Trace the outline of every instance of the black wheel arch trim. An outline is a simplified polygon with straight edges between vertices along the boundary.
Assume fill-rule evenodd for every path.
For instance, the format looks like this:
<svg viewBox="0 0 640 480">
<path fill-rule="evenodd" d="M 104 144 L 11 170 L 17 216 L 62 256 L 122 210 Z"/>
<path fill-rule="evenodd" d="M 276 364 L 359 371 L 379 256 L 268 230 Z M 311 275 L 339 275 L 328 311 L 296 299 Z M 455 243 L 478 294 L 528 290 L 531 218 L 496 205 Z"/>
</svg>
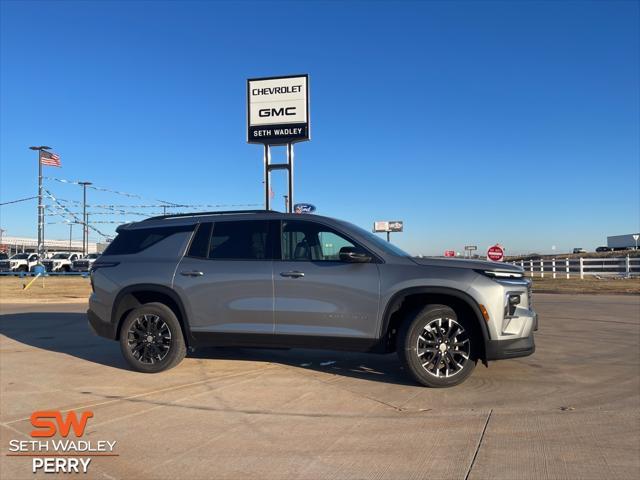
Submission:
<svg viewBox="0 0 640 480">
<path fill-rule="evenodd" d="M 126 287 L 120 290 L 116 296 L 111 313 L 111 322 L 116 328 L 116 338 L 119 338 L 119 331 L 122 317 L 128 311 L 141 305 L 141 304 L 133 295 L 137 293 L 144 293 L 148 292 L 155 293 L 159 293 L 167 296 L 177 305 L 180 315 L 179 321 L 182 325 L 184 338 L 188 347 L 194 343 L 187 314 L 183 302 L 177 293 L 169 287 L 157 284 L 134 284 Z"/>
<path fill-rule="evenodd" d="M 491 339 L 490 333 L 478 304 L 470 295 L 460 290 L 448 287 L 441 287 L 419 286 L 417 287 L 409 287 L 395 293 L 387 303 L 384 312 L 380 333 L 381 340 L 387 335 L 391 317 L 400 307 L 402 303 L 407 296 L 418 294 L 426 294 L 447 295 L 458 299 L 466 303 L 472 310 L 477 318 L 477 322 L 480 327 L 485 343 Z"/>
</svg>

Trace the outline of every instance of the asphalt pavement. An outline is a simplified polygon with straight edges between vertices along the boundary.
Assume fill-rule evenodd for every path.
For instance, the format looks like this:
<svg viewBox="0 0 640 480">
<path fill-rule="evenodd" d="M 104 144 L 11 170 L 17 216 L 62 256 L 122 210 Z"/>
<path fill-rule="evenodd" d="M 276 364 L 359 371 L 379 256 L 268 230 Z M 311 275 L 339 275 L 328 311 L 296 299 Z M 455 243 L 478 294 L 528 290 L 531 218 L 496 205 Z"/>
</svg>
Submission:
<svg viewBox="0 0 640 480">
<path fill-rule="evenodd" d="M 492 362 L 488 369 L 480 365 L 466 383 L 450 389 L 429 389 L 417 385 L 402 371 L 395 355 L 374 355 L 305 350 L 208 349 L 197 352 L 171 371 L 151 376 L 130 371 L 121 356 L 118 344 L 92 335 L 86 325 L 84 305 L 2 305 L 0 320 L 0 478 L 32 478 L 30 457 L 8 457 L 10 440 L 31 440 L 31 413 L 38 410 L 90 410 L 95 414 L 87 423 L 84 439 L 116 441 L 115 456 L 93 457 L 87 478 L 114 479 L 325 479 L 637 479 L 640 475 L 640 296 L 554 295 L 537 294 L 534 302 L 540 318 L 536 353 L 529 358 Z"/>
</svg>

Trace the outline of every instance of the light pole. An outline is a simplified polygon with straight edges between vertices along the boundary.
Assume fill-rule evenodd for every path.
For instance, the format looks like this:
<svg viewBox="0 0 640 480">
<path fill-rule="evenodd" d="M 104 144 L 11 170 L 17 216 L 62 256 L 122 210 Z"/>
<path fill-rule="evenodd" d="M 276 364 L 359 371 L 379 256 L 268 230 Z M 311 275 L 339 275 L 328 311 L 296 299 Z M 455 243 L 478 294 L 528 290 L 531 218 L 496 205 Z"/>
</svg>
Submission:
<svg viewBox="0 0 640 480">
<path fill-rule="evenodd" d="M 42 167 L 41 152 L 44 150 L 50 150 L 51 147 L 42 145 L 40 146 L 31 146 L 28 148 L 38 152 L 38 209 L 37 232 L 37 252 L 40 257 L 42 256 L 44 248 L 44 207 L 42 203 Z"/>
<path fill-rule="evenodd" d="M 88 229 L 86 207 L 86 188 L 88 185 L 92 185 L 92 182 L 85 181 L 83 182 L 78 182 L 83 188 L 83 245 L 82 243 L 83 256 L 86 256 L 88 247 Z"/>
</svg>

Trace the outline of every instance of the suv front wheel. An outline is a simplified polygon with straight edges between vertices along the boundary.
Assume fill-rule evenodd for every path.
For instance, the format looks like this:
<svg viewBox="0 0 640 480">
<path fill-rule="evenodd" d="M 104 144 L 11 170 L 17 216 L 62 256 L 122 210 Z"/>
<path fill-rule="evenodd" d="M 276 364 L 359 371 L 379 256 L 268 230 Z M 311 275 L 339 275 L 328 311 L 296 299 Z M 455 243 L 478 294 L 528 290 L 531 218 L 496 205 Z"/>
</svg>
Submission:
<svg viewBox="0 0 640 480">
<path fill-rule="evenodd" d="M 126 317 L 121 327 L 120 334 L 120 344 L 123 355 L 133 369 L 145 373 L 156 373 L 172 368 L 182 361 L 186 354 L 186 347 L 179 321 L 173 311 L 163 303 L 147 303 L 131 311 Z"/>
<path fill-rule="evenodd" d="M 405 320 L 398 334 L 397 341 L 397 351 L 401 361 L 417 382 L 429 387 L 450 387 L 461 383 L 471 375 L 476 363 L 477 340 L 472 327 L 463 319 L 459 319 L 454 310 L 445 305 L 429 305 L 416 311 Z"/>
</svg>

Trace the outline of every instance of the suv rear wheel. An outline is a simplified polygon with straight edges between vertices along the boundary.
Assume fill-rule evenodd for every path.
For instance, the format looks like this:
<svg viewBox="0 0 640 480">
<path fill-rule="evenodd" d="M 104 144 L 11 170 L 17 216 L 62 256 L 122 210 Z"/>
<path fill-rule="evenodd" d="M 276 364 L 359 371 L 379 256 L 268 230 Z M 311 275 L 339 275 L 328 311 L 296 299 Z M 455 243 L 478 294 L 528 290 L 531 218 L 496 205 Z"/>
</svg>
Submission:
<svg viewBox="0 0 640 480">
<path fill-rule="evenodd" d="M 182 361 L 186 354 L 186 347 L 180 324 L 173 311 L 162 303 L 147 303 L 131 311 L 126 317 L 121 327 L 120 334 L 120 344 L 123 355 L 132 368 L 142 373 L 155 373 L 172 368 Z"/>
<path fill-rule="evenodd" d="M 430 387 L 447 387 L 459 384 L 471 375 L 476 363 L 477 340 L 471 325 L 463 319 L 458 318 L 454 310 L 445 305 L 430 305 L 416 311 L 405 320 L 398 334 L 397 341 L 397 352 L 405 368 L 410 372 L 414 379 L 423 385 Z"/>
</svg>

